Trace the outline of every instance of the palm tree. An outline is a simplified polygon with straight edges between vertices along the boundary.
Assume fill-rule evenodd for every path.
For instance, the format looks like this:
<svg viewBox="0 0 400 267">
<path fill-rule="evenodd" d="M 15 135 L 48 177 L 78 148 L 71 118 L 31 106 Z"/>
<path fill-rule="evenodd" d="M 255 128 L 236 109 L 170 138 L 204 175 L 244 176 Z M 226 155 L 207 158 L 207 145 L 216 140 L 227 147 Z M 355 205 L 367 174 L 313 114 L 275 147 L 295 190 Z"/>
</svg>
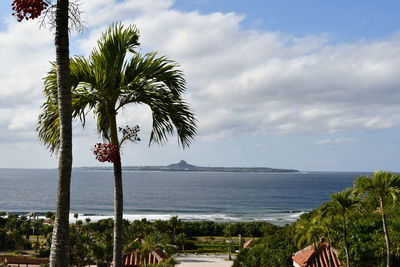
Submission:
<svg viewBox="0 0 400 267">
<path fill-rule="evenodd" d="M 184 250 L 184 245 L 187 238 L 186 234 L 184 233 L 179 233 L 181 234 L 177 234 L 174 240 L 174 242 L 176 245 L 180 245 L 180 248 L 183 252 Z"/>
<path fill-rule="evenodd" d="M 349 267 L 350 265 L 350 261 L 348 248 L 347 231 L 347 226 L 348 214 L 349 210 L 355 206 L 357 202 L 352 196 L 352 189 L 347 189 L 343 191 L 331 194 L 332 200 L 328 202 L 322 207 L 322 211 L 323 215 L 334 215 L 338 214 L 341 217 L 342 231 L 344 246 L 346 257 L 346 266 Z"/>
<path fill-rule="evenodd" d="M 37 219 L 32 222 L 33 230 L 33 234 L 37 235 L 36 236 L 36 247 L 38 251 L 40 247 L 39 242 L 39 234 L 41 231 L 43 227 L 43 222 L 41 220 Z"/>
<path fill-rule="evenodd" d="M 50 258 L 50 266 L 67 266 L 69 263 L 69 250 L 68 243 L 69 221 L 70 195 L 70 184 L 72 161 L 72 120 L 70 76 L 69 59 L 69 0 L 56 0 L 54 21 L 51 21 L 55 29 L 56 67 L 57 76 L 58 78 L 56 82 L 58 99 L 59 120 L 58 135 L 59 135 L 58 180 L 56 210 Z M 24 19 L 35 19 L 43 13 L 52 12 L 53 8 L 49 6 L 49 1 L 40 0 L 34 1 L 14 1 L 12 3 L 13 14 L 21 21 Z M 72 20 L 79 19 L 79 14 L 76 13 Z M 79 21 L 74 21 L 78 25 Z"/>
<path fill-rule="evenodd" d="M 59 127 L 59 133 L 58 174 L 58 180 L 56 210 L 50 256 L 50 266 L 69 266 L 69 222 L 70 200 L 70 186 L 72 162 L 72 108 L 69 60 L 69 16 L 68 12 L 69 8 L 69 0 L 57 0 L 55 25 L 56 24 L 55 38 L 57 75 L 57 84 Z"/>
<path fill-rule="evenodd" d="M 154 231 L 149 234 L 145 237 L 144 242 L 141 242 L 139 249 L 139 254 L 141 258 L 140 262 L 144 264 L 146 267 L 149 263 L 149 254 L 153 251 L 157 249 L 162 249 L 164 250 L 168 245 L 168 236 L 158 231 Z"/>
<path fill-rule="evenodd" d="M 169 219 L 168 224 L 168 226 L 171 228 L 171 232 L 172 240 L 175 240 L 177 230 L 181 227 L 182 223 L 180 219 L 178 219 L 178 216 L 173 216 Z"/>
<path fill-rule="evenodd" d="M 397 200 L 397 195 L 400 191 L 400 176 L 387 172 L 380 171 L 373 173 L 375 174 L 371 177 L 366 176 L 358 177 L 355 181 L 353 186 L 355 194 L 360 195 L 366 194 L 374 199 L 378 199 L 383 228 L 386 244 L 386 249 L 387 255 L 386 259 L 387 263 L 387 267 L 391 267 L 390 253 L 391 255 L 390 246 L 390 239 L 387 227 L 387 223 L 385 209 L 386 200 L 391 197 L 393 200 Z"/>
<path fill-rule="evenodd" d="M 175 127 L 178 139 L 183 148 L 189 146 L 196 133 L 196 118 L 180 95 L 185 92 L 185 80 L 176 63 L 165 57 L 157 57 L 156 53 L 149 53 L 143 56 L 133 50 L 139 45 L 138 41 L 139 35 L 138 31 L 134 26 L 126 27 L 120 24 L 113 24 L 102 36 L 98 42 L 98 48 L 93 50 L 88 59 L 81 57 L 74 57 L 70 62 L 73 100 L 72 111 L 73 118 L 79 117 L 84 125 L 86 113 L 90 110 L 97 116 L 97 132 L 110 144 L 117 148 L 113 162 L 114 168 L 114 249 L 113 254 L 114 266 L 120 267 L 122 258 L 122 248 L 121 244 L 123 204 L 122 176 L 120 154 L 120 149 L 123 142 L 127 140 L 137 141 L 128 134 L 119 139 L 118 134 L 117 115 L 119 110 L 129 104 L 145 104 L 149 106 L 152 112 L 153 121 L 149 144 L 154 143 L 165 143 L 169 135 L 173 135 Z M 40 139 L 52 150 L 56 149 L 60 146 L 58 133 L 59 121 L 59 113 L 56 105 L 58 100 L 55 88 L 57 75 L 53 67 L 45 79 L 45 92 L 47 99 L 43 106 L 43 111 L 39 117 L 38 130 Z"/>
</svg>

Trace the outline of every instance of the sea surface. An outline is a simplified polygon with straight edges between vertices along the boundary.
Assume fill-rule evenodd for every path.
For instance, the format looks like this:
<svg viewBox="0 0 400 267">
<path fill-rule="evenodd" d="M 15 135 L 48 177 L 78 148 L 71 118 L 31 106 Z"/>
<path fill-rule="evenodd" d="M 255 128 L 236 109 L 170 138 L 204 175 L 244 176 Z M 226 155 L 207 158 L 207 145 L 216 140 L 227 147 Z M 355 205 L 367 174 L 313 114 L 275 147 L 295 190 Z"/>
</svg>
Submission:
<svg viewBox="0 0 400 267">
<path fill-rule="evenodd" d="M 367 173 L 341 172 L 262 173 L 175 172 L 157 172 L 123 171 L 124 199 L 124 217 L 131 220 L 145 218 L 149 220 L 162 219 L 166 220 L 173 216 L 186 220 L 209 220 L 225 222 L 236 221 L 267 221 L 280 224 L 293 222 L 303 213 L 311 210 L 328 200 L 331 193 L 337 192 L 351 186 L 355 178 Z M 51 169 L 0 169 L 0 211 L 5 211 L 10 213 L 25 214 L 31 212 L 38 212 L 42 215 L 47 211 L 53 211 L 55 206 L 57 170 Z M 74 169 L 72 174 L 71 195 L 71 214 L 76 213 L 80 214 L 79 220 L 89 217 L 93 220 L 111 217 L 113 213 L 113 171 L 97 170 Z"/>
</svg>

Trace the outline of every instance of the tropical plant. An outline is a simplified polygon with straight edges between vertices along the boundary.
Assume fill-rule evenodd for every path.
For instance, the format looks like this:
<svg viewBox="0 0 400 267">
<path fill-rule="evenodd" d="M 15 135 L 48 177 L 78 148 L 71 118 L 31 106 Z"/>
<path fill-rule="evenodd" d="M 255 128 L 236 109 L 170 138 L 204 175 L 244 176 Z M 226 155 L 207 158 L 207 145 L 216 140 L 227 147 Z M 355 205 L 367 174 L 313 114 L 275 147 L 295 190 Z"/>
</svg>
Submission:
<svg viewBox="0 0 400 267">
<path fill-rule="evenodd" d="M 134 50 L 139 45 L 138 41 L 139 35 L 138 30 L 133 26 L 125 27 L 120 24 L 113 24 L 102 36 L 98 42 L 98 48 L 93 50 L 88 59 L 81 57 L 75 57 L 70 61 L 73 100 L 72 107 L 72 116 L 75 118 L 79 117 L 84 125 L 87 112 L 91 109 L 97 118 L 97 130 L 104 140 L 113 146 L 112 152 L 117 154 L 111 157 L 114 167 L 115 194 L 114 203 L 114 266 L 120 266 L 122 258 L 122 225 L 123 203 L 122 177 L 120 151 L 122 143 L 127 140 L 137 141 L 137 136 L 126 135 L 119 139 L 118 133 L 117 116 L 118 112 L 128 104 L 147 104 L 151 109 L 153 121 L 149 144 L 154 143 L 165 143 L 169 135 L 173 135 L 175 127 L 178 139 L 183 148 L 188 147 L 196 134 L 196 118 L 181 96 L 185 91 L 185 80 L 176 63 L 165 57 L 158 57 L 154 52 L 142 55 Z M 39 117 L 38 130 L 40 139 L 53 151 L 59 148 L 60 144 L 59 127 L 58 93 L 56 89 L 57 74 L 53 65 L 45 80 L 45 94 L 47 99 L 42 108 L 42 112 Z"/>
<path fill-rule="evenodd" d="M 93 242 L 90 244 L 90 248 L 92 256 L 95 260 L 98 263 L 102 262 L 106 262 L 110 267 L 112 261 L 113 253 L 113 237 L 112 239 L 113 231 L 113 223 L 112 219 L 105 219 L 97 222 L 88 224 L 87 227 L 91 237 L 93 238 Z"/>
<path fill-rule="evenodd" d="M 72 163 L 72 133 L 70 77 L 69 62 L 69 0 L 57 0 L 55 7 L 55 14 L 53 23 L 55 27 L 55 37 L 57 76 L 57 93 L 59 96 L 58 106 L 59 114 L 59 143 L 58 180 L 56 212 L 50 259 L 50 266 L 67 266 L 69 262 L 68 234 L 69 230 L 70 182 Z M 38 17 L 50 7 L 50 1 L 42 0 L 12 0 L 13 15 L 16 16 L 18 21 L 25 19 L 34 19 Z"/>
<path fill-rule="evenodd" d="M 184 249 L 184 245 L 187 238 L 187 236 L 183 233 L 179 233 L 181 234 L 176 235 L 174 241 L 175 244 L 179 246 L 179 248 L 183 251 Z"/>
<path fill-rule="evenodd" d="M 157 249 L 166 249 L 168 245 L 168 240 L 169 240 L 167 235 L 158 231 L 154 231 L 147 235 L 141 243 L 139 247 L 139 254 L 141 258 L 141 262 L 146 266 L 148 265 L 148 260 L 149 254 L 153 251 Z"/>
<path fill-rule="evenodd" d="M 374 173 L 373 177 L 366 176 L 358 177 L 355 181 L 353 186 L 355 194 L 360 196 L 365 195 L 378 200 L 379 204 L 379 210 L 381 217 L 384 234 L 386 245 L 386 261 L 387 267 L 391 267 L 391 256 L 390 237 L 389 235 L 385 209 L 385 205 L 388 198 L 392 198 L 393 200 L 397 200 L 397 195 L 400 191 L 400 176 L 387 172 L 380 171 Z"/>
<path fill-rule="evenodd" d="M 348 214 L 353 207 L 357 204 L 357 202 L 352 195 L 352 189 L 347 189 L 343 191 L 331 194 L 331 201 L 327 202 L 326 204 L 321 207 L 323 215 L 330 215 L 332 216 L 339 215 L 341 220 L 343 240 L 346 259 L 346 266 L 348 267 L 350 266 L 350 262 L 348 244 L 348 233 L 347 235 L 348 229 Z"/>
<path fill-rule="evenodd" d="M 32 222 L 33 232 L 33 234 L 36 235 L 36 247 L 38 250 L 40 246 L 39 241 L 39 235 L 43 227 L 43 222 L 44 221 L 40 220 L 37 219 Z"/>
<path fill-rule="evenodd" d="M 169 219 L 168 224 L 168 225 L 171 229 L 172 236 L 172 240 L 175 240 L 177 229 L 178 231 L 182 224 L 182 222 L 179 218 L 178 220 L 178 216 L 173 216 Z"/>
<path fill-rule="evenodd" d="M 313 244 L 316 248 L 320 240 L 326 236 L 326 228 L 320 223 L 321 221 L 320 213 L 316 211 L 312 211 L 312 212 L 301 215 L 301 220 L 295 223 L 296 233 L 293 237 L 298 248 L 302 248 L 311 244 Z"/>
</svg>

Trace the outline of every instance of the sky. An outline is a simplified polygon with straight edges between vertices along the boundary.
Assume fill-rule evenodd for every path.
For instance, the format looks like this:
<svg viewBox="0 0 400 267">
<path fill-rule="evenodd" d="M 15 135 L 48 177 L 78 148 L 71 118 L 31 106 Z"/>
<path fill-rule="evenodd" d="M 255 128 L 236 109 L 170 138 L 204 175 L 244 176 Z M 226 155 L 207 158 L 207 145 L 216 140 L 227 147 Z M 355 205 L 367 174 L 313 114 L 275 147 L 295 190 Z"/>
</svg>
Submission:
<svg viewBox="0 0 400 267">
<path fill-rule="evenodd" d="M 178 0 L 99 0 L 95 1 L 81 1 L 82 18 L 86 27 L 82 34 L 72 31 L 70 43 L 71 55 L 89 56 L 100 35 L 113 22 L 121 22 L 125 25 L 135 24 L 140 31 L 140 53 L 155 51 L 179 63 L 187 81 L 187 91 L 184 96 L 198 118 L 198 133 L 192 145 L 186 149 L 179 147 L 176 136 L 172 136 L 166 145 L 148 145 L 151 128 L 151 113 L 147 106 L 139 105 L 130 106 L 118 115 L 119 125 L 140 125 L 142 142 L 135 144 L 125 144 L 122 150 L 123 165 L 167 165 L 183 159 L 192 164 L 200 166 L 226 166 L 292 168 L 304 171 L 400 171 L 398 153 L 400 145 L 400 21 L 398 17 L 400 2 L 385 0 L 380 1 L 364 0 L 345 1 L 289 0 L 272 1 Z M 40 107 L 43 102 L 43 78 L 50 67 L 50 61 L 55 60 L 54 33 L 48 28 L 40 28 L 37 21 L 17 22 L 16 18 L 11 16 L 10 1 L 0 2 L 0 168 L 57 168 L 57 155 L 51 155 L 38 140 L 35 130 Z M 74 166 L 110 166 L 96 161 L 92 152 L 93 145 L 101 140 L 96 133 L 94 117 L 90 113 L 84 130 L 79 121 L 75 121 L 73 142 Z"/>
</svg>

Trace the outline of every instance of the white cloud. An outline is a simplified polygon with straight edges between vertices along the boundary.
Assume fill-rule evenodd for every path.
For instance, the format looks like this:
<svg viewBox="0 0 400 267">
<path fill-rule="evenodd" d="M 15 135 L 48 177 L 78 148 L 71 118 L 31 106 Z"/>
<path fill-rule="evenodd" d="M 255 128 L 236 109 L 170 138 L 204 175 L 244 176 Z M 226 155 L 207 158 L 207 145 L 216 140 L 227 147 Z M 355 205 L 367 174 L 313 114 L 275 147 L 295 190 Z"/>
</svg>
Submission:
<svg viewBox="0 0 400 267">
<path fill-rule="evenodd" d="M 1 124 L 0 142 L 10 145 L 15 142 L 20 148 L 22 143 L 27 142 L 35 142 L 37 138 L 34 131 L 42 95 L 42 80 L 49 66 L 49 62 L 53 57 L 53 53 L 52 34 L 46 29 L 39 29 L 38 23 L 30 21 L 24 21 L 18 24 L 13 17 L 4 22 L 5 24 L 4 30 L 0 32 L 0 57 L 2 60 L 0 62 L 0 126 Z"/>
<path fill-rule="evenodd" d="M 284 33 L 248 30 L 241 27 L 243 16 L 233 13 L 216 13 L 206 14 L 173 10 L 173 0 L 129 0 L 123 1 L 103 0 L 98 1 L 84 1 L 82 5 L 87 29 L 86 34 L 75 36 L 82 54 L 88 54 L 95 45 L 100 34 L 111 22 L 120 21 L 126 24 L 135 23 L 141 32 L 142 52 L 156 50 L 181 64 L 188 81 L 188 93 L 186 97 L 198 116 L 200 139 L 205 140 L 218 140 L 240 135 L 265 135 L 269 133 L 287 134 L 308 133 L 331 133 L 357 129 L 370 131 L 388 129 L 400 125 L 400 92 L 397 87 L 400 82 L 400 35 L 395 34 L 385 39 L 375 40 L 363 40 L 333 45 L 326 36 L 291 36 Z M 0 35 L 0 58 L 0 104 L 5 108 L 16 109 L 22 105 L 25 111 L 0 113 L 0 122 L 14 137 L 16 131 L 24 131 L 34 126 L 41 100 L 42 78 L 48 69 L 48 61 L 54 57 L 53 36 L 47 29 L 39 30 L 36 22 L 20 23 L 9 20 Z M 142 109 L 132 114 L 128 108 L 123 119 L 133 123 L 137 121 L 145 125 L 142 130 L 147 133 L 151 124 L 148 110 Z M 319 144 L 344 142 L 337 139 L 329 139 L 315 142 Z"/>
<path fill-rule="evenodd" d="M 201 14 L 197 12 L 181 12 L 169 9 L 170 5 L 166 5 L 156 13 L 142 13 L 138 16 L 129 18 L 124 15 L 126 22 L 136 22 L 142 34 L 141 41 L 146 49 L 154 49 L 175 59 L 182 65 L 188 80 L 189 93 L 188 98 L 198 114 L 201 135 L 210 138 L 224 138 L 237 135 L 263 135 L 269 132 L 290 134 L 302 132 L 330 133 L 352 129 L 377 130 L 390 128 L 400 124 L 398 101 L 400 94 L 396 89 L 400 78 L 400 70 L 396 67 L 400 61 L 400 39 L 398 35 L 379 40 L 362 40 L 350 43 L 331 45 L 325 36 L 309 36 L 301 37 L 289 36 L 282 33 L 251 31 L 241 28 L 240 23 L 243 17 L 233 13 Z M 105 20 L 103 28 L 111 21 Z"/>
</svg>

